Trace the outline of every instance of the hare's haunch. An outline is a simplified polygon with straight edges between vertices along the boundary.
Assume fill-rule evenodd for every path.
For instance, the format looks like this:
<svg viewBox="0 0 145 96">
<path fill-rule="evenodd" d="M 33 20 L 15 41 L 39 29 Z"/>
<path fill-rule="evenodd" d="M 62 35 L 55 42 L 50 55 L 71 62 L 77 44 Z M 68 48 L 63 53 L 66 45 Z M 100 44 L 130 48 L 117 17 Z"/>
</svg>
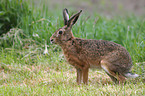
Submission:
<svg viewBox="0 0 145 96">
<path fill-rule="evenodd" d="M 64 55 L 67 61 L 76 68 L 77 74 L 77 83 L 80 84 L 82 79 L 83 79 L 83 83 L 87 84 L 88 80 L 88 74 L 89 68 L 97 68 L 95 67 L 102 68 L 108 75 L 113 81 L 117 83 L 119 82 L 123 82 L 125 81 L 125 77 L 130 77 L 134 78 L 138 76 L 137 74 L 133 74 L 129 72 L 132 66 L 132 62 L 131 57 L 125 48 L 120 45 L 113 42 L 101 40 L 99 40 L 83 39 L 74 37 L 71 28 L 72 30 L 72 27 L 76 22 L 79 17 L 82 10 L 69 18 L 68 10 L 66 8 L 63 10 L 64 26 L 65 27 L 60 28 L 52 35 L 50 39 L 51 43 L 54 43 L 60 45 L 64 53 Z"/>
</svg>

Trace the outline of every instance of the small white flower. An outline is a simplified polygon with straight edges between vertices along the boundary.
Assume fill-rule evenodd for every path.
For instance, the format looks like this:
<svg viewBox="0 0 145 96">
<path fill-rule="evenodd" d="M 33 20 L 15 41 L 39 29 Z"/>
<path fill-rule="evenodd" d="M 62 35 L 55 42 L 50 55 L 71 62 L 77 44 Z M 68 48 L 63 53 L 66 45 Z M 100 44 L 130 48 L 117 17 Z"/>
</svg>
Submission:
<svg viewBox="0 0 145 96">
<path fill-rule="evenodd" d="M 46 41 L 45 42 L 45 49 L 43 53 L 44 55 L 49 54 L 48 51 Z"/>
<path fill-rule="evenodd" d="M 128 28 L 128 32 L 130 28 L 130 27 L 129 25 Z"/>
<path fill-rule="evenodd" d="M 34 34 L 33 32 L 33 37 L 38 37 L 39 39 L 39 35 L 38 34 Z"/>
</svg>

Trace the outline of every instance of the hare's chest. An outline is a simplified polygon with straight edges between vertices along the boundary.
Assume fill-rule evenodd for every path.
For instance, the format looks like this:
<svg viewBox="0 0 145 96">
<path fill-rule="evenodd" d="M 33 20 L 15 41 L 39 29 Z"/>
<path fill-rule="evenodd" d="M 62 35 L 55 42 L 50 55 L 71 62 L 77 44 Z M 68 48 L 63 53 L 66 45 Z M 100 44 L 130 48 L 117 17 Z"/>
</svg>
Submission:
<svg viewBox="0 0 145 96">
<path fill-rule="evenodd" d="M 70 54 L 64 54 L 65 57 L 68 62 L 69 63 L 75 67 L 81 68 L 85 63 L 83 60 L 81 60 L 79 56 L 72 53 L 68 53 Z"/>
</svg>

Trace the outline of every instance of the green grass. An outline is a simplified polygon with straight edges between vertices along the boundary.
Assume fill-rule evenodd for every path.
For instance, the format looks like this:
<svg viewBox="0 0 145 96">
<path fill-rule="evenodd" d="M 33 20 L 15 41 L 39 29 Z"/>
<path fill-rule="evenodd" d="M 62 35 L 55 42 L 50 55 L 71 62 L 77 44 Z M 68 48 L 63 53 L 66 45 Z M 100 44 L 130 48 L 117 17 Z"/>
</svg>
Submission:
<svg viewBox="0 0 145 96">
<path fill-rule="evenodd" d="M 73 30 L 74 36 L 76 37 L 88 39 L 101 39 L 106 40 L 113 41 L 120 44 L 126 48 L 129 52 L 131 56 L 133 61 L 133 65 L 132 72 L 140 75 L 140 78 L 131 79 L 127 79 L 126 85 L 117 85 L 113 83 L 103 70 L 90 70 L 89 75 L 89 81 L 88 85 L 80 84 L 82 85 L 77 85 L 76 80 L 76 73 L 74 68 L 66 62 L 63 55 L 60 47 L 56 45 L 51 45 L 49 41 L 50 36 L 55 32 L 58 28 L 63 26 L 62 9 L 58 8 L 51 10 L 48 7 L 46 2 L 49 2 L 44 0 L 45 2 L 37 3 L 38 6 L 34 5 L 31 1 L 29 6 L 33 14 L 32 16 L 26 15 L 25 17 L 21 17 L 21 21 L 18 27 L 14 28 L 9 33 L 2 37 L 0 37 L 0 45 L 4 45 L 0 47 L 0 95 L 7 96 L 15 96 L 20 95 L 24 96 L 38 95 L 47 96 L 51 95 L 58 96 L 60 95 L 65 96 L 75 95 L 88 96 L 134 96 L 145 96 L 145 26 L 145 18 L 138 16 L 131 15 L 125 16 L 116 16 L 108 18 L 107 16 L 102 16 L 98 14 L 94 13 L 91 17 L 88 17 L 87 13 L 83 12 L 78 21 L 76 25 L 74 25 Z M 47 41 L 48 49 L 49 54 L 43 55 L 45 41 Z M 73 12 L 77 12 L 76 9 L 72 9 L 71 9 L 70 14 Z M 39 37 L 35 36 L 38 33 Z"/>
</svg>

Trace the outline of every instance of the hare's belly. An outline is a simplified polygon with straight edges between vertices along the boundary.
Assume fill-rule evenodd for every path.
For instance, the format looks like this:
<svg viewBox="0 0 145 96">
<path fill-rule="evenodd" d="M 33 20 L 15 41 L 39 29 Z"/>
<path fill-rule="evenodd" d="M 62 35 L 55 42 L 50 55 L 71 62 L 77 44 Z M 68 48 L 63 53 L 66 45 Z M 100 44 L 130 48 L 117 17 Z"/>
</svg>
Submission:
<svg viewBox="0 0 145 96">
<path fill-rule="evenodd" d="M 101 69 L 101 67 L 99 66 L 94 65 L 90 65 L 90 68 L 93 69 Z"/>
<path fill-rule="evenodd" d="M 92 61 L 92 58 L 85 58 L 87 57 L 83 58 L 83 56 L 78 57 L 78 56 L 70 54 L 64 54 L 65 57 L 68 62 L 72 65 L 79 68 L 83 68 L 82 67 L 87 65 L 88 67 L 92 68 L 101 68 L 100 61 L 101 60 L 94 58 Z M 89 65 L 90 66 L 88 66 L 88 65 Z"/>
<path fill-rule="evenodd" d="M 93 62 L 89 62 L 90 68 L 95 68 L 100 69 L 101 68 L 100 61 L 91 61 Z"/>
</svg>

